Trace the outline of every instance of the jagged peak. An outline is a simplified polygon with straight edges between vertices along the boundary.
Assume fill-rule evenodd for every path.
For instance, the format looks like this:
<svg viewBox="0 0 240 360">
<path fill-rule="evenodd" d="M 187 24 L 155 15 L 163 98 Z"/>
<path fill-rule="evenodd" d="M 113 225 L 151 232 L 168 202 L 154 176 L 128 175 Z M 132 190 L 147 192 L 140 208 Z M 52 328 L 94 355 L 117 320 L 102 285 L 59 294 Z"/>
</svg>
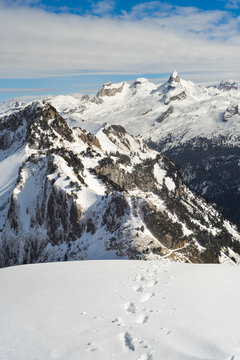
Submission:
<svg viewBox="0 0 240 360">
<path fill-rule="evenodd" d="M 175 69 L 171 74 L 169 78 L 168 82 L 174 82 L 172 81 L 176 82 L 180 82 L 180 77 L 177 71 Z"/>
</svg>

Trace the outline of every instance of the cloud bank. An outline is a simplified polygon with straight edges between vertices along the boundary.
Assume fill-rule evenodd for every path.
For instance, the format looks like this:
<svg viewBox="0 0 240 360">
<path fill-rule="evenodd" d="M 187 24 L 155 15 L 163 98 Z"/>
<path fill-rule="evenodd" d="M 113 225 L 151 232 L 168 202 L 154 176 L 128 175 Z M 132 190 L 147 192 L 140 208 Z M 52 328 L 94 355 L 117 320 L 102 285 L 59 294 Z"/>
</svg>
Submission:
<svg viewBox="0 0 240 360">
<path fill-rule="evenodd" d="M 45 93 L 51 91 L 53 91 L 53 89 L 43 88 L 0 88 L 0 93 L 32 93 Z"/>
<path fill-rule="evenodd" d="M 181 72 L 195 72 L 204 75 L 221 74 L 220 78 L 229 77 L 240 78 L 239 62 L 240 50 L 240 18 L 227 11 L 205 11 L 191 7 L 179 7 L 156 1 L 139 4 L 133 7 L 129 13 L 124 12 L 120 15 L 110 15 L 115 3 L 114 1 L 100 1 L 94 6 L 92 14 L 82 16 L 66 13 L 59 14 L 48 12 L 36 7 L 32 8 L 27 5 L 31 3 L 37 3 L 37 0 L 19 0 L 8 7 L 6 3 L 0 0 L 0 78 L 21 77 L 37 77 L 68 74 L 112 72 L 121 73 L 167 73 L 176 68 Z M 234 5 L 237 1 L 232 0 L 227 3 Z"/>
</svg>

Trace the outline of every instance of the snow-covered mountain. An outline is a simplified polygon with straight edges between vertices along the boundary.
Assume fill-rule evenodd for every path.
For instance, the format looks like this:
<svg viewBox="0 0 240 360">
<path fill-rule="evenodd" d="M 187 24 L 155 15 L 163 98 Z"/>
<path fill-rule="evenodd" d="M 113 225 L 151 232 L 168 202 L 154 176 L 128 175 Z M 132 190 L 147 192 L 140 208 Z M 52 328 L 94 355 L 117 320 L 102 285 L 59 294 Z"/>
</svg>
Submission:
<svg viewBox="0 0 240 360">
<path fill-rule="evenodd" d="M 0 311 L 1 315 L 0 328 L 0 359 L 5 360 L 31 360 L 35 359 L 82 360 L 157 360 L 161 359 L 176 360 L 201 360 L 206 359 L 223 360 L 236 360 L 240 359 L 239 331 L 240 315 L 239 308 L 240 298 L 239 285 L 240 267 L 225 265 L 207 265 L 175 264 L 165 261 L 78 261 L 49 264 L 38 264 L 0 269 Z"/>
<path fill-rule="evenodd" d="M 144 78 L 138 79 L 132 83 L 123 82 L 116 84 L 108 83 L 94 96 L 84 95 L 82 99 L 72 96 L 59 96 L 49 99 L 51 103 L 67 121 L 70 127 L 79 126 L 88 131 L 96 133 L 101 127 L 107 124 L 119 124 L 135 136 L 141 135 L 152 147 L 168 156 L 181 168 L 185 182 L 194 190 L 212 202 L 215 202 L 227 218 L 236 223 L 240 224 L 240 186 L 239 182 L 240 174 L 239 160 L 240 132 L 240 84 L 235 81 L 221 81 L 218 85 L 205 87 L 197 85 L 190 81 L 185 81 L 174 71 L 166 83 L 157 85 Z"/>
<path fill-rule="evenodd" d="M 240 235 L 235 227 L 225 220 L 219 212 L 187 188 L 177 167 L 167 158 L 156 151 L 148 147 L 142 139 L 138 139 L 127 133 L 123 127 L 118 125 L 107 126 L 97 122 L 91 124 L 99 129 L 94 135 L 80 128 L 72 118 L 67 122 L 49 102 L 45 100 L 28 104 L 14 103 L 3 110 L 0 122 L 0 262 L 1 266 L 36 262 L 87 259 L 123 258 L 132 259 L 159 259 L 165 256 L 175 261 L 190 262 L 240 262 Z M 86 106 L 100 108 L 105 97 L 112 99 L 126 91 L 133 91 L 123 82 L 120 89 L 108 84 L 98 96 L 91 100 L 85 98 Z M 165 92 L 165 102 L 176 95 L 174 91 L 169 98 Z M 52 103 L 59 101 L 63 104 L 59 99 L 51 99 Z M 69 97 L 70 103 L 75 100 Z M 61 112 L 67 114 L 62 107 Z M 141 86 L 135 83 L 133 87 Z"/>
</svg>

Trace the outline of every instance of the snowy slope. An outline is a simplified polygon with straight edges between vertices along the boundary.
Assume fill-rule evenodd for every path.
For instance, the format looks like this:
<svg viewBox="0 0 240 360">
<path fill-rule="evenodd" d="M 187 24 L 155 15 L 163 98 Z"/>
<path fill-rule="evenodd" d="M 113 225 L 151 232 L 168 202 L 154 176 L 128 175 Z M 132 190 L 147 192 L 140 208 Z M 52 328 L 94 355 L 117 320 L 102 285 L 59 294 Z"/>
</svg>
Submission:
<svg viewBox="0 0 240 360">
<path fill-rule="evenodd" d="M 236 266 L 174 264 L 164 261 L 159 262 L 127 261 L 84 261 L 63 263 L 31 265 L 0 269 L 0 286 L 1 290 L 0 305 L 0 360 L 40 360 L 51 359 L 86 360 L 90 359 L 103 360 L 113 359 L 154 360 L 164 359 L 173 360 L 195 360 L 199 359 L 230 360 L 240 360 L 240 333 L 239 329 L 240 317 L 239 309 L 240 297 L 239 284 L 240 268 Z"/>
<path fill-rule="evenodd" d="M 0 230 L 2 230 L 5 220 L 11 196 L 14 189 L 17 178 L 19 168 L 26 159 L 27 155 L 24 147 L 20 149 L 13 153 L 8 156 L 4 155 L 0 161 L 0 175 L 1 173 L 0 182 L 0 209 L 2 210 L 0 213 Z"/>
</svg>

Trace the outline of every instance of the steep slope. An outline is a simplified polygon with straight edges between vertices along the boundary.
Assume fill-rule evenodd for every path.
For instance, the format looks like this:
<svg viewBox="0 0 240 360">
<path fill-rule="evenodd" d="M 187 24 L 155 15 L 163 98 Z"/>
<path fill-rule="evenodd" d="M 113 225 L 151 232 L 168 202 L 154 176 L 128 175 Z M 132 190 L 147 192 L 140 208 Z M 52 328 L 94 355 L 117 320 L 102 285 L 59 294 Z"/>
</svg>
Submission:
<svg viewBox="0 0 240 360">
<path fill-rule="evenodd" d="M 191 262 L 240 262 L 240 236 L 235 227 L 223 219 L 221 214 L 201 198 L 192 193 L 183 183 L 179 170 L 172 162 L 147 146 L 143 140 L 138 140 L 126 132 L 123 127 L 115 125 L 101 128 L 95 136 L 78 127 L 70 128 L 53 106 L 46 102 L 39 101 L 32 103 L 1 118 L 0 167 L 8 180 L 1 183 L 1 266 L 35 262 L 86 259 L 114 258 L 118 257 L 129 258 L 159 259 L 164 256 L 176 261 Z"/>
<path fill-rule="evenodd" d="M 140 135 L 154 148 L 168 156 L 181 168 L 185 182 L 193 189 L 212 202 L 216 203 L 228 219 L 240 224 L 240 209 L 238 205 L 240 201 L 239 179 L 240 175 L 239 159 L 240 135 L 240 85 L 234 81 L 222 81 L 219 85 L 207 87 L 200 86 L 180 78 L 177 72 L 173 72 L 168 81 L 157 86 L 146 79 L 137 79 L 134 83 L 105 84 L 95 97 L 84 96 L 81 101 L 72 97 L 58 97 L 51 99 L 52 103 L 68 121 L 71 126 L 78 125 L 90 131 L 96 131 L 104 124 L 120 124 L 135 136 Z"/>
</svg>

